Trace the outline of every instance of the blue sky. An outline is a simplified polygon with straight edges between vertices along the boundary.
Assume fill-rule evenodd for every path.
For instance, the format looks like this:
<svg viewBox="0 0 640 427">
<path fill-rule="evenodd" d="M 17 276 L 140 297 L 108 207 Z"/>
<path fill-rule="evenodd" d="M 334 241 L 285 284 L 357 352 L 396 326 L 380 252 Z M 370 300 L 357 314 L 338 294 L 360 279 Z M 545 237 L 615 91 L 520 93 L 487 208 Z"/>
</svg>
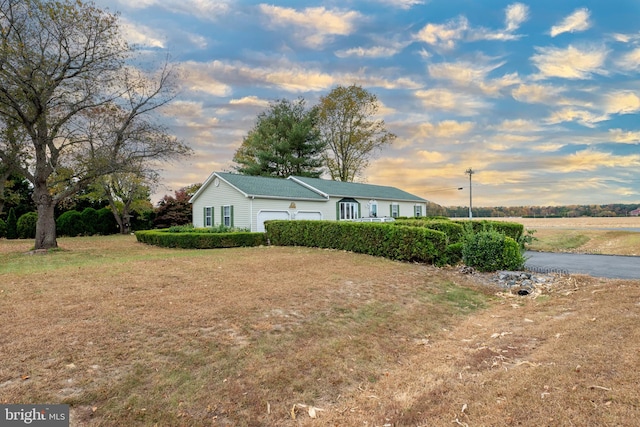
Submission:
<svg viewBox="0 0 640 427">
<path fill-rule="evenodd" d="M 180 71 L 178 98 L 162 112 L 162 122 L 196 151 L 191 159 L 166 166 L 156 198 L 182 186 L 204 181 L 212 171 L 232 171 L 234 152 L 271 100 L 304 98 L 312 105 L 338 85 L 358 84 L 375 94 L 381 103 L 380 115 L 389 130 L 399 136 L 393 144 L 378 153 L 363 177 L 363 182 L 395 186 L 445 206 L 468 205 L 468 168 L 473 168 L 473 206 L 491 206 L 640 203 L 640 2 L 636 0 L 589 1 L 407 0 L 361 0 L 260 2 L 237 0 L 96 0 L 98 6 L 119 12 L 124 36 L 145 58 L 161 62 L 168 54 Z"/>
</svg>

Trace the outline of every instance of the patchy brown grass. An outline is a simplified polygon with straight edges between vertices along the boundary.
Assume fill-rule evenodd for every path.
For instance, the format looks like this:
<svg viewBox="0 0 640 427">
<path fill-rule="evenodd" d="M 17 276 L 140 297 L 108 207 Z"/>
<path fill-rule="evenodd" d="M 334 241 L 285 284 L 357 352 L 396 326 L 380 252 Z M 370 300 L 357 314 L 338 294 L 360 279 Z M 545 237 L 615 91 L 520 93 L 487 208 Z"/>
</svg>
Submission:
<svg viewBox="0 0 640 427">
<path fill-rule="evenodd" d="M 43 255 L 25 255 L 33 243 L 29 241 L 0 241 L 0 403 L 69 403 L 74 426 L 154 425 L 166 426 L 257 425 L 415 426 L 420 425 L 635 425 L 640 414 L 639 338 L 640 288 L 637 282 L 600 280 L 582 276 L 564 276 L 537 298 L 499 294 L 476 276 L 415 264 L 399 263 L 358 254 L 309 248 L 262 247 L 204 251 L 171 250 L 140 245 L 130 236 L 60 239 L 61 250 Z"/>
</svg>

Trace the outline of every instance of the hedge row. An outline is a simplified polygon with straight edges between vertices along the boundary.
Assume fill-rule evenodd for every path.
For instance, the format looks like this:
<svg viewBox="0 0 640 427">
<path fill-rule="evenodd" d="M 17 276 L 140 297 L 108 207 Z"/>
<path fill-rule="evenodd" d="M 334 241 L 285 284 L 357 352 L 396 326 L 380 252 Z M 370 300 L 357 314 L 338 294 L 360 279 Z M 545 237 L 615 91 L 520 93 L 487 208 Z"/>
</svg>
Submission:
<svg viewBox="0 0 640 427">
<path fill-rule="evenodd" d="M 471 227 L 471 232 L 476 233 L 483 231 L 494 230 L 511 238 L 517 242 L 520 242 L 524 233 L 524 227 L 522 224 L 510 222 L 484 220 L 476 221 L 454 221 L 447 219 L 436 219 L 427 218 L 423 219 L 406 219 L 394 221 L 398 225 L 423 227 L 444 232 L 447 236 L 450 244 L 461 242 L 465 234 L 465 227 Z"/>
<path fill-rule="evenodd" d="M 394 222 L 394 224 L 406 226 L 422 227 L 443 232 L 447 237 L 447 242 L 452 244 L 462 241 L 464 233 L 464 228 L 461 223 L 452 221 L 447 219 L 436 219 L 427 218 L 423 219 L 414 219 L 398 220 Z"/>
<path fill-rule="evenodd" d="M 138 242 L 164 247 L 190 249 L 206 249 L 257 246 L 266 245 L 266 237 L 264 233 L 241 232 L 225 233 L 197 232 L 170 232 L 168 228 L 159 230 L 152 230 L 136 231 L 135 234 Z"/>
<path fill-rule="evenodd" d="M 524 225 L 519 223 L 499 221 L 493 221 L 487 220 L 475 221 L 453 221 L 462 224 L 466 224 L 470 223 L 472 228 L 473 233 L 477 233 L 483 231 L 493 230 L 506 236 L 511 238 L 517 242 L 521 242 L 524 234 Z"/>
<path fill-rule="evenodd" d="M 98 210 L 91 208 L 86 208 L 81 212 L 74 210 L 67 211 L 61 214 L 56 220 L 56 228 L 58 236 L 64 236 L 73 237 L 83 235 L 92 235 L 96 234 L 103 235 L 108 235 L 117 233 L 119 228 L 117 223 L 110 208 L 105 207 Z"/>
<path fill-rule="evenodd" d="M 24 239 L 35 237 L 35 233 L 37 218 L 37 212 L 29 212 L 22 215 L 16 220 L 15 214 L 12 207 L 11 209 L 6 222 L 0 219 L 0 237 L 6 237 L 9 239 L 15 239 L 19 238 Z"/>
<path fill-rule="evenodd" d="M 324 221 L 293 221 L 275 220 L 265 222 L 267 236 L 271 244 L 283 246 L 303 246 L 338 249 L 388 258 L 400 261 L 412 261 L 437 264 L 443 263 L 447 240 L 446 235 L 442 232 L 419 227 L 407 227 L 399 226 L 389 223 L 371 223 Z"/>
</svg>

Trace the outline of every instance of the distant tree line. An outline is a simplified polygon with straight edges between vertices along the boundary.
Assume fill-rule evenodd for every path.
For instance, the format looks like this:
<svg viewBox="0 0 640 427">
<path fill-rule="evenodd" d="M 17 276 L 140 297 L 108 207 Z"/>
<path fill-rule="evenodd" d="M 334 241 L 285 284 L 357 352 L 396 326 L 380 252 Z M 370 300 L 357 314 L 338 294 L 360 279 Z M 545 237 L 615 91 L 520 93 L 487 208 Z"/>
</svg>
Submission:
<svg viewBox="0 0 640 427">
<path fill-rule="evenodd" d="M 628 216 L 629 212 L 640 207 L 640 204 L 606 204 L 602 205 L 577 205 L 555 206 L 526 206 L 504 207 L 483 207 L 473 208 L 473 217 L 538 217 L 542 218 L 565 217 L 580 217 L 584 216 L 593 217 L 615 217 Z M 468 207 L 457 206 L 455 207 L 434 207 L 432 210 L 438 215 L 443 215 L 451 217 L 468 217 L 469 214 Z M 432 215 L 428 208 L 427 213 Z"/>
</svg>

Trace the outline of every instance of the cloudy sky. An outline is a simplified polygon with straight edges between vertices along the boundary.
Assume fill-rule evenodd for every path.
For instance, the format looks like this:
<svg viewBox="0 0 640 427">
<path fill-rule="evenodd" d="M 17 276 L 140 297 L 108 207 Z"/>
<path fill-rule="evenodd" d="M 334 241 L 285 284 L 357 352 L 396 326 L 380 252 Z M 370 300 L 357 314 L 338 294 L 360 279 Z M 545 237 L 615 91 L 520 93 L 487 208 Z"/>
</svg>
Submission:
<svg viewBox="0 0 640 427">
<path fill-rule="evenodd" d="M 98 6 L 119 12 L 124 36 L 147 58 L 170 58 L 180 70 L 180 95 L 163 113 L 163 119 L 174 134 L 192 146 L 195 153 L 190 160 L 166 166 L 156 199 L 183 186 L 204 181 L 212 171 L 231 171 L 233 154 L 271 100 L 305 98 L 311 105 L 337 85 L 358 84 L 378 96 L 387 129 L 399 136 L 393 145 L 380 152 L 364 175 L 364 182 L 398 187 L 445 206 L 467 205 L 469 180 L 465 170 L 473 168 L 473 206 L 489 206 L 640 203 L 640 2 L 636 0 L 587 1 L 551 0 L 516 2 L 493 0 L 361 0 L 256 2 L 247 0 L 96 0 Z"/>
</svg>

